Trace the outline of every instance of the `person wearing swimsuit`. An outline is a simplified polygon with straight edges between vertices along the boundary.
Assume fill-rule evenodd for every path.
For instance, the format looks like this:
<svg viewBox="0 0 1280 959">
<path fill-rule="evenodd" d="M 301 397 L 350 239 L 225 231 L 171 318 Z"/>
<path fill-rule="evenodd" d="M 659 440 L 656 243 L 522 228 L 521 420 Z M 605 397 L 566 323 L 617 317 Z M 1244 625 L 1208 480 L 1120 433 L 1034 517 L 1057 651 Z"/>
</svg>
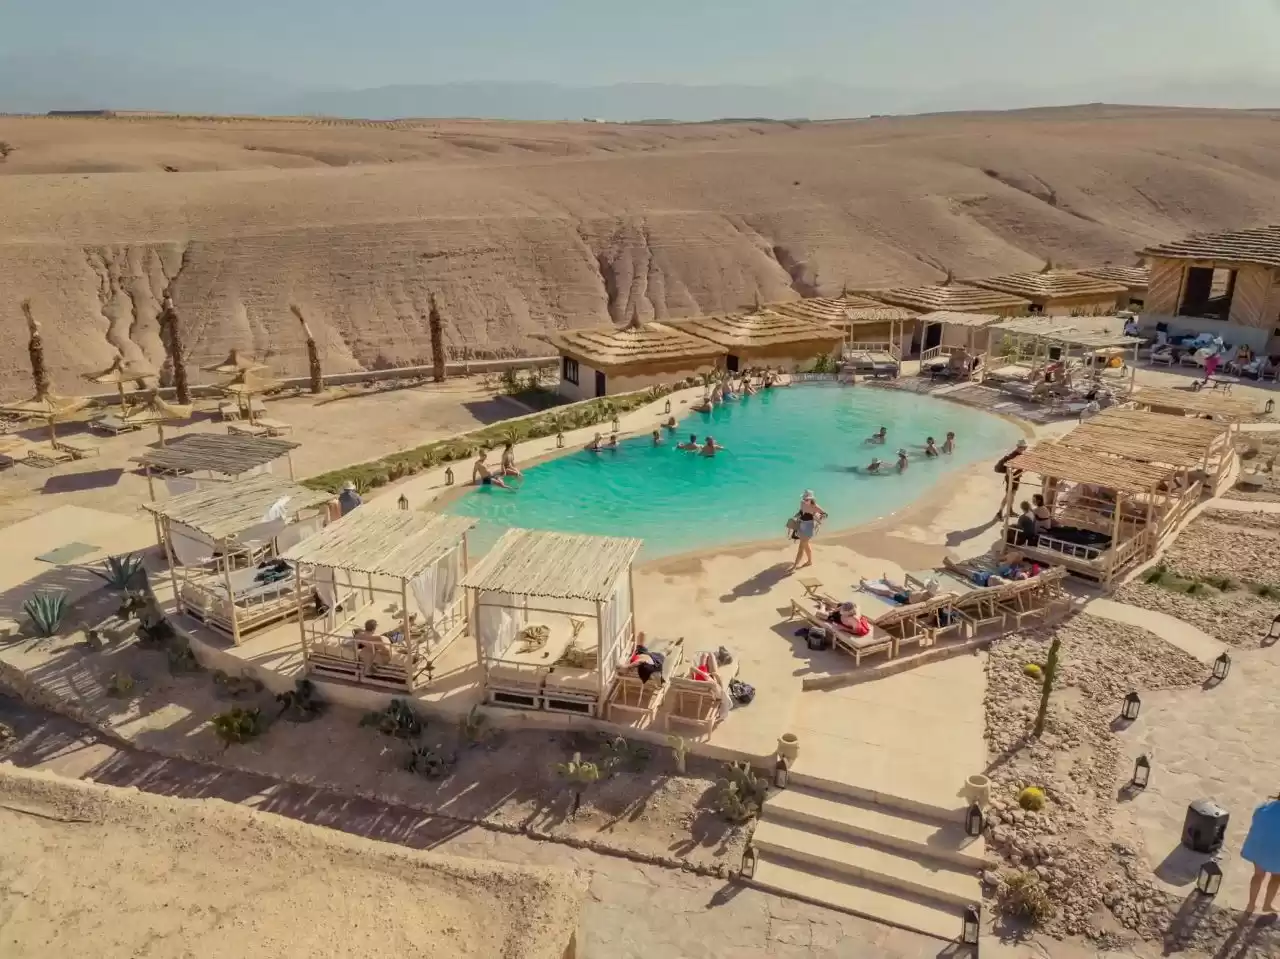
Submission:
<svg viewBox="0 0 1280 959">
<path fill-rule="evenodd" d="M 516 467 L 514 454 L 513 443 L 509 441 L 504 444 L 501 460 L 501 473 L 505 476 L 511 476 L 522 479 L 524 474 Z"/>
<path fill-rule="evenodd" d="M 811 542 L 815 534 L 819 522 L 829 514 L 816 502 L 812 490 L 805 490 L 796 515 L 793 536 L 798 542 L 797 554 L 792 567 L 793 571 L 812 564 L 813 558 Z"/>
</svg>

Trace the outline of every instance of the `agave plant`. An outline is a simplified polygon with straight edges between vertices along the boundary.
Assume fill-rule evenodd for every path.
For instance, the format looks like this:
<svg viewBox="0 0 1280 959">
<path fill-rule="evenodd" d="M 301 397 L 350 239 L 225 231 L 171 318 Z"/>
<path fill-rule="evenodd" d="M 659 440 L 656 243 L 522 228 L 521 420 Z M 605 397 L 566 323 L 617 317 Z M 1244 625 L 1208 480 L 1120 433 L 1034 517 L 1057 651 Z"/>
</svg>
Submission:
<svg viewBox="0 0 1280 959">
<path fill-rule="evenodd" d="M 300 679 L 295 682 L 295 689 L 276 695 L 276 700 L 281 706 L 280 715 L 288 721 L 296 723 L 308 722 L 320 716 L 328 704 L 317 696 L 314 684 L 309 679 Z"/>
<path fill-rule="evenodd" d="M 268 724 L 258 708 L 246 709 L 239 707 L 234 707 L 226 712 L 213 715 L 211 722 L 215 733 L 226 747 L 234 743 L 245 743 L 264 733 Z"/>
<path fill-rule="evenodd" d="M 130 589 L 136 582 L 143 569 L 143 559 L 137 552 L 116 556 L 110 556 L 105 560 L 103 569 L 94 568 L 94 572 L 105 580 L 108 588 L 117 591 L 125 591 Z"/>
<path fill-rule="evenodd" d="M 31 620 L 38 635 L 42 637 L 51 637 L 56 635 L 70 608 L 68 594 L 60 592 L 47 592 L 41 591 L 28 598 L 23 605 L 24 610 Z"/>
</svg>

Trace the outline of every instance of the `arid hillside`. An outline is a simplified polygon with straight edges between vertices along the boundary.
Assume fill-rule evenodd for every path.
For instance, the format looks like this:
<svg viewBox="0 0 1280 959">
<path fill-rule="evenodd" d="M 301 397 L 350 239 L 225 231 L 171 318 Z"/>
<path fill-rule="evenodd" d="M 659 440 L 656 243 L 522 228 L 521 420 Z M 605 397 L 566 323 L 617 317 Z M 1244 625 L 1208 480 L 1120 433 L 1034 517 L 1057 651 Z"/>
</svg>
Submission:
<svg viewBox="0 0 1280 959">
<path fill-rule="evenodd" d="M 1039 267 L 1047 257 L 1064 266 L 1129 261 L 1145 243 L 1199 229 L 1238 227 L 1280 220 L 1280 121 L 1269 113 L 1084 107 L 1058 110 L 805 124 L 761 123 L 632 126 L 441 121 L 378 123 L 289 119 L 0 119 L 0 388 L 7 396 L 27 391 L 21 299 L 30 297 L 45 326 L 46 351 L 65 390 L 84 372 L 107 364 L 116 350 L 157 363 L 162 355 L 155 319 L 163 289 L 171 287 L 194 362 L 213 361 L 233 346 L 254 350 L 283 372 L 305 372 L 303 342 L 290 302 L 306 311 L 332 371 L 429 361 L 426 315 L 433 296 L 447 324 L 447 349 L 479 355 L 537 351 L 534 334 L 550 328 L 739 308 L 754 302 L 903 282 Z"/>
</svg>

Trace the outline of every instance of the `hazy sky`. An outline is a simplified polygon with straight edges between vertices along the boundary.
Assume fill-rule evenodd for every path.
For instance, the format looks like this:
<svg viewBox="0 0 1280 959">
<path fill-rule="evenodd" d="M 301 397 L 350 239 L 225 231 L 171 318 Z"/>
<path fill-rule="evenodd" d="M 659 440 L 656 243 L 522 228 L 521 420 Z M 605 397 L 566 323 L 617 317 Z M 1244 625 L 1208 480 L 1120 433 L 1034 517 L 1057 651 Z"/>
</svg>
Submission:
<svg viewBox="0 0 1280 959">
<path fill-rule="evenodd" d="M 542 80 L 572 85 L 635 81 L 699 83 L 773 83 L 793 78 L 817 78 L 869 86 L 941 87 L 970 83 L 1025 83 L 1039 87 L 1076 83 L 1091 75 L 1280 77 L 1280 0 L 1070 0 L 743 0 L 644 0 L 634 3 L 582 0 L 150 0 L 0 0 L 0 58 L 52 50 L 80 50 L 128 61 L 186 64 L 267 74 L 301 87 L 346 88 L 459 80 Z"/>
</svg>

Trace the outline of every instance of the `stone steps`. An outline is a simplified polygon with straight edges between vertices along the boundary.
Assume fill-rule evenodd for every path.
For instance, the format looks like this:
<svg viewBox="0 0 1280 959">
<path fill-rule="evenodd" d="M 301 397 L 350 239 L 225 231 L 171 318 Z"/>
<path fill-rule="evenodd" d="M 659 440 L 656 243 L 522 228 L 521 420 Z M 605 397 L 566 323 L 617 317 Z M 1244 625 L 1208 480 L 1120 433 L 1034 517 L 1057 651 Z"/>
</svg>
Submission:
<svg viewBox="0 0 1280 959">
<path fill-rule="evenodd" d="M 987 859 L 983 839 L 967 837 L 949 808 L 935 815 L 857 795 L 827 791 L 805 784 L 778 791 L 767 799 L 751 841 L 758 860 L 753 882 L 770 890 L 951 941 L 959 934 L 964 907 L 981 901 L 980 875 Z"/>
</svg>

